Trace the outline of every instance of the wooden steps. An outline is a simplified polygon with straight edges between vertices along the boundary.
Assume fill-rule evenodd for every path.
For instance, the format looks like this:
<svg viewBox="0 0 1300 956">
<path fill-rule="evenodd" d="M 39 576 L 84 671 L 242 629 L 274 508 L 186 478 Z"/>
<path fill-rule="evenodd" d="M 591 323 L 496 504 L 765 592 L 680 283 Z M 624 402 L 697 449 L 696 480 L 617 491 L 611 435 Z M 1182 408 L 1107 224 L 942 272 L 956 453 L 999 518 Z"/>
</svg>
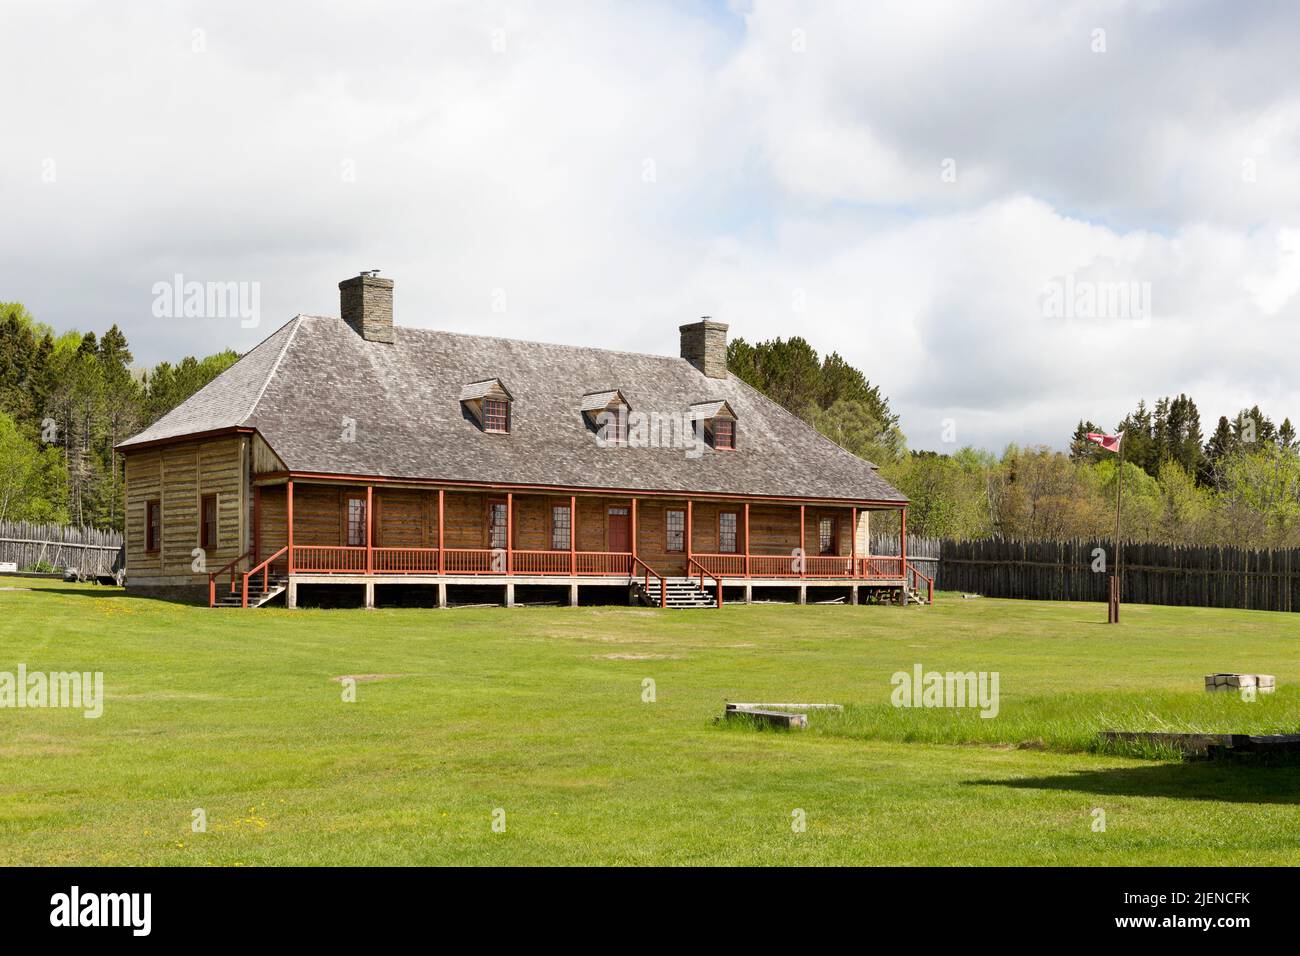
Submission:
<svg viewBox="0 0 1300 956">
<path fill-rule="evenodd" d="M 262 589 L 259 575 L 256 584 L 251 579 L 249 583 L 248 605 L 250 609 L 262 606 L 287 590 L 287 579 L 283 577 L 269 579 L 267 589 Z M 213 606 L 217 608 L 243 608 L 242 589 L 238 588 L 232 593 L 226 588 L 218 588 L 218 600 Z"/>
<path fill-rule="evenodd" d="M 707 591 L 700 589 L 696 579 L 681 577 L 667 577 L 665 581 L 667 596 L 665 604 L 667 608 L 713 608 L 717 606 L 715 596 Z M 648 587 L 638 581 L 637 588 L 644 601 L 651 606 L 659 607 L 661 603 L 660 584 L 657 579 L 652 579 Z"/>
</svg>

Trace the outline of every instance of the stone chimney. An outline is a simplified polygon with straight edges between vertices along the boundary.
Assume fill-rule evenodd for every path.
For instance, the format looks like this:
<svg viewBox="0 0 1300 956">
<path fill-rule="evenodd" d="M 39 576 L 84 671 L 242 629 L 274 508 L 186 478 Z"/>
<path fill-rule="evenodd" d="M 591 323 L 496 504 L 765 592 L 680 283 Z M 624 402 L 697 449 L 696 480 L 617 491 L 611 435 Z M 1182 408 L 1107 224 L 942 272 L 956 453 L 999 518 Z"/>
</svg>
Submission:
<svg viewBox="0 0 1300 956">
<path fill-rule="evenodd" d="M 395 343 L 393 320 L 393 279 L 378 277 L 378 270 L 371 270 L 339 283 L 341 311 L 342 319 L 364 339 L 372 342 Z"/>
<path fill-rule="evenodd" d="M 680 326 L 680 355 L 707 376 L 724 380 L 727 376 L 727 324 L 713 321 L 707 316 L 697 322 Z"/>
</svg>

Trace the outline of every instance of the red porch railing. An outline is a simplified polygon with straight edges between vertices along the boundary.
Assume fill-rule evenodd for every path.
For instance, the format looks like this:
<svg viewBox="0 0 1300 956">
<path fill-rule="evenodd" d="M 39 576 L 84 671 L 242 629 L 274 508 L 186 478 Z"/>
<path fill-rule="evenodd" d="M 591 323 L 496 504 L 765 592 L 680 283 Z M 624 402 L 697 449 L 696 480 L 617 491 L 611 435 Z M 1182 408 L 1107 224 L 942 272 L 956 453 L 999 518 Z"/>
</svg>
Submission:
<svg viewBox="0 0 1300 956">
<path fill-rule="evenodd" d="M 722 554 L 709 554 L 693 554 L 692 558 L 709 573 L 737 577 L 744 577 L 745 559 L 743 554 L 726 553 Z"/>
<path fill-rule="evenodd" d="M 807 556 L 801 560 L 793 555 L 749 555 L 750 578 L 782 577 L 890 579 L 897 580 L 903 577 L 902 560 L 896 556 L 854 558 L 850 556 Z M 710 574 L 729 577 L 745 577 L 745 556 L 732 554 L 693 554 L 692 559 Z"/>
<path fill-rule="evenodd" d="M 702 592 L 705 586 L 704 579 L 706 575 L 714 580 L 716 587 L 716 607 L 720 610 L 723 606 L 723 582 L 722 577 L 707 570 L 693 555 L 692 557 L 687 559 L 687 570 L 692 577 L 697 570 L 699 574 L 699 587 Z"/>
<path fill-rule="evenodd" d="M 293 545 L 291 566 L 295 573 L 365 573 L 367 548 L 362 547 L 299 545 Z"/>
<path fill-rule="evenodd" d="M 809 556 L 804 558 L 805 577 L 818 577 L 849 578 L 853 577 L 853 559 L 848 556 Z"/>
<path fill-rule="evenodd" d="M 613 552 L 576 552 L 577 575 L 613 576 L 632 576 L 632 557 L 631 553 Z"/>
<path fill-rule="evenodd" d="M 449 574 L 504 574 L 506 570 L 506 552 L 501 549 L 457 549 L 447 548 L 445 552 L 445 572 Z"/>
<path fill-rule="evenodd" d="M 925 582 L 927 590 L 927 604 L 934 605 L 934 582 L 932 577 L 928 576 L 921 572 L 909 562 L 906 566 L 907 579 L 906 583 L 917 591 L 921 591 L 921 582 Z"/>
<path fill-rule="evenodd" d="M 860 565 L 859 576 L 866 579 L 881 578 L 895 580 L 903 577 L 902 559 L 897 556 L 877 556 L 875 557 L 866 557 L 859 559 Z"/>
<path fill-rule="evenodd" d="M 791 555 L 750 555 L 750 577 L 799 577 L 799 563 L 797 558 Z"/>
<path fill-rule="evenodd" d="M 268 590 L 271 569 L 280 557 L 288 553 L 287 545 L 242 575 L 242 607 L 247 608 L 249 595 L 249 580 L 260 572 L 262 576 L 262 591 Z"/>
<path fill-rule="evenodd" d="M 221 568 L 208 574 L 209 582 L 209 595 L 210 607 L 216 607 L 216 581 L 219 576 L 227 572 L 231 575 L 229 586 L 231 595 L 236 593 L 236 580 L 238 573 L 235 568 L 242 562 L 251 558 L 252 551 L 240 555 Z"/>
<path fill-rule="evenodd" d="M 513 550 L 508 556 L 505 550 L 480 548 L 448 548 L 443 550 L 443 574 L 506 575 L 508 559 L 513 575 L 570 575 L 573 571 L 582 576 L 632 576 L 632 555 L 628 552 L 576 552 L 544 550 Z M 367 549 L 363 547 L 303 545 L 293 546 L 293 567 L 295 573 L 328 574 L 366 574 Z M 371 551 L 372 568 L 374 574 L 439 574 L 439 548 L 374 547 Z M 222 572 L 231 571 L 231 591 L 236 590 L 234 565 L 249 556 L 245 555 L 210 576 L 211 591 L 215 591 L 215 580 Z"/>
<path fill-rule="evenodd" d="M 897 556 L 810 556 L 802 558 L 788 555 L 748 555 L 749 578 L 832 578 L 897 581 L 904 578 L 903 560 Z M 644 564 L 627 552 L 571 552 L 558 550 L 514 550 L 510 554 L 511 575 L 562 576 L 566 575 L 632 577 L 637 573 L 633 564 Z M 366 547 L 294 545 L 292 565 L 295 573 L 330 574 L 365 574 L 367 566 Z M 371 552 L 373 574 L 439 574 L 439 552 L 437 548 L 375 547 Z M 442 550 L 442 573 L 456 575 L 507 575 L 507 552 L 500 549 L 474 548 L 449 548 Z M 745 578 L 746 555 L 728 554 L 692 554 L 690 575 L 701 573 L 713 578 Z M 250 556 L 243 555 L 209 576 L 210 597 L 215 602 L 216 579 L 228 571 L 232 594 L 242 573 L 234 568 Z M 907 564 L 908 582 L 919 590 L 922 584 L 933 590 L 933 581 Z M 265 574 L 265 566 L 254 569 Z"/>
<path fill-rule="evenodd" d="M 537 550 L 512 551 L 513 557 L 513 574 L 538 575 L 570 575 L 570 555 L 569 551 Z"/>
<path fill-rule="evenodd" d="M 378 547 L 373 549 L 373 568 L 375 573 L 390 574 L 418 573 L 431 574 L 438 574 L 439 562 L 439 551 L 435 548 L 414 548 Z"/>
<path fill-rule="evenodd" d="M 648 595 L 650 577 L 654 576 L 657 580 L 659 585 L 660 607 L 665 609 L 667 605 L 667 589 L 665 577 L 639 558 L 633 557 L 632 562 L 633 566 L 643 569 L 643 589 Z"/>
</svg>

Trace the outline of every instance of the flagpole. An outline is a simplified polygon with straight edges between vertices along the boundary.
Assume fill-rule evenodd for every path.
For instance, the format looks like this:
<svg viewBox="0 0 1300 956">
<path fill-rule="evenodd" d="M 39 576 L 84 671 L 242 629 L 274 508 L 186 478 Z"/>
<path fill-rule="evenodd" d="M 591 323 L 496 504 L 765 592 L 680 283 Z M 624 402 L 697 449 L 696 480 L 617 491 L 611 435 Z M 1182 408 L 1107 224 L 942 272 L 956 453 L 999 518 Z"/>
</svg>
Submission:
<svg viewBox="0 0 1300 956">
<path fill-rule="evenodd" d="M 1117 477 L 1116 510 L 1114 544 L 1114 563 L 1115 563 L 1111 603 L 1112 607 L 1109 623 L 1119 623 L 1119 607 L 1121 600 L 1122 562 L 1121 527 L 1121 513 L 1122 481 L 1124 458 L 1123 434 L 1121 431 Z"/>
</svg>

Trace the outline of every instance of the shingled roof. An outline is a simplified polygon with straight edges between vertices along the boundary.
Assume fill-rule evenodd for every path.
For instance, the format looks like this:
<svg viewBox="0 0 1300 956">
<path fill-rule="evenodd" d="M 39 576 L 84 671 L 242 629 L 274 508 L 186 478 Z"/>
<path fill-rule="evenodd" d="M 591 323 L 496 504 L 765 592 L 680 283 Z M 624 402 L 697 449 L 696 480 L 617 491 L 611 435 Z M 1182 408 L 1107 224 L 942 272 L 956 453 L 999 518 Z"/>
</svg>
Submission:
<svg viewBox="0 0 1300 956">
<path fill-rule="evenodd" d="M 398 326 L 395 344 L 366 341 L 338 317 L 296 316 L 184 403 L 120 446 L 124 451 L 148 443 L 237 427 L 256 429 L 292 472 L 413 479 L 648 491 L 670 491 L 900 503 L 907 499 L 880 476 L 873 465 L 844 450 L 736 377 L 708 378 L 685 359 L 470 335 Z M 586 394 L 616 386 L 632 408 L 649 413 L 685 415 L 693 404 L 725 401 L 738 417 L 738 450 L 719 452 L 707 447 L 692 458 L 679 447 L 599 447 L 581 412 Z M 468 382 L 508 381 L 512 397 L 510 434 L 487 434 L 465 415 L 459 400 Z M 345 430 L 345 419 L 355 420 L 355 430 Z"/>
</svg>

